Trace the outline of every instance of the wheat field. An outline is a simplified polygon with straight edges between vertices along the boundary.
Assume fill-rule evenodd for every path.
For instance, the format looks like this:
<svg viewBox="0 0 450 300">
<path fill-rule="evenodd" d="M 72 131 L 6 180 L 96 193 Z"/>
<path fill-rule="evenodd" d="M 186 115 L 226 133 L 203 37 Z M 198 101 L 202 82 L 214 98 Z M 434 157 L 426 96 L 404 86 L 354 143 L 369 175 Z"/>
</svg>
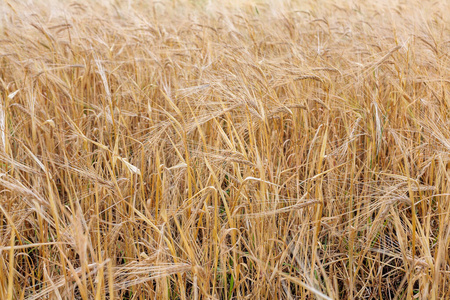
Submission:
<svg viewBox="0 0 450 300">
<path fill-rule="evenodd" d="M 0 8 L 0 299 L 142 299 L 450 299 L 450 1 L 256 0 L 250 1 L 136 0 L 58 1 L 4 0 Z"/>
</svg>

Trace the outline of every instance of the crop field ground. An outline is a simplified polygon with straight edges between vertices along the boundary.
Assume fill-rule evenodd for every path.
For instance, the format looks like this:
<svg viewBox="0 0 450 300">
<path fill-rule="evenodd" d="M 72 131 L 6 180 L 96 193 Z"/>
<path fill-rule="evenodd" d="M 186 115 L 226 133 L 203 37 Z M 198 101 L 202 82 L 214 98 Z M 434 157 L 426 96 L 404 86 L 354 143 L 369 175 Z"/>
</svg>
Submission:
<svg viewBox="0 0 450 300">
<path fill-rule="evenodd" d="M 450 299 L 450 1 L 281 0 L 205 1 L 99 0 L 83 1 L 5 0 L 0 3 L 0 299 L 97 299 Z"/>
</svg>

